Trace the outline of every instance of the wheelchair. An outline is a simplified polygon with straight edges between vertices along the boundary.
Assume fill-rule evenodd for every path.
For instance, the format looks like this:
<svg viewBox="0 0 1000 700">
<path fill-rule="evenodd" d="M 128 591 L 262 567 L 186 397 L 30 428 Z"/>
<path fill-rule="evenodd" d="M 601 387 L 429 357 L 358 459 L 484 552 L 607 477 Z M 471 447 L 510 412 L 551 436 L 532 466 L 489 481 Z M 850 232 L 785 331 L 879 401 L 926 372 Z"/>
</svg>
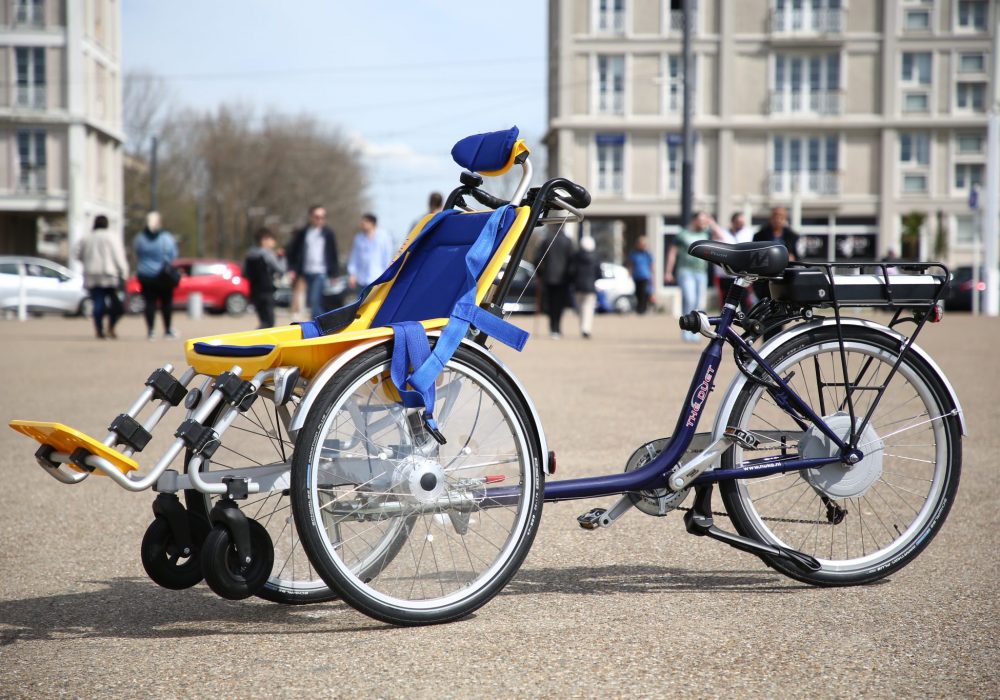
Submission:
<svg viewBox="0 0 1000 700">
<path fill-rule="evenodd" d="M 255 595 L 283 604 L 313 603 L 339 597 L 370 615 L 402 625 L 460 618 L 486 602 L 513 576 L 530 547 L 541 512 L 544 477 L 551 460 L 536 411 L 518 380 L 486 347 L 491 338 L 521 349 L 528 335 L 503 319 L 502 307 L 516 267 L 536 226 L 580 220 L 591 198 L 584 188 L 560 177 L 533 188 L 529 148 L 513 129 L 465 137 L 451 153 L 464 172 L 441 213 L 424 217 L 410 233 L 388 270 L 350 305 L 300 324 L 191 339 L 185 345 L 186 368 L 176 373 L 170 364 L 152 371 L 134 404 L 112 420 L 103 440 L 55 422 L 14 420 L 10 427 L 40 442 L 36 462 L 57 480 L 74 485 L 93 475 L 105 476 L 129 491 L 154 490 L 153 517 L 140 546 L 142 564 L 152 581 L 171 590 L 187 589 L 204 579 L 215 593 L 233 601 Z M 139 459 L 165 415 L 179 406 L 184 414 L 164 455 L 141 476 Z M 484 190 L 484 177 L 500 176 L 516 166 L 521 168 L 521 180 L 508 200 Z"/>
</svg>

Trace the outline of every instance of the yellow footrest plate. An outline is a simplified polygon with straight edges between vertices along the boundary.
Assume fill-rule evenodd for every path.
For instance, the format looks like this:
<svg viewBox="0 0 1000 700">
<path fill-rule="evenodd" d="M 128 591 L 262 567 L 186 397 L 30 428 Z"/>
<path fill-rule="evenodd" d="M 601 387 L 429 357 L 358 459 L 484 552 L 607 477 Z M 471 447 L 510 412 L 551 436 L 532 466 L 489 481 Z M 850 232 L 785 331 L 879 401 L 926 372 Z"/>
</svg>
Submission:
<svg viewBox="0 0 1000 700">
<path fill-rule="evenodd" d="M 51 446 L 57 451 L 72 454 L 77 448 L 83 448 L 94 455 L 106 459 L 124 474 L 138 469 L 138 464 L 130 458 L 114 449 L 108 447 L 101 442 L 90 436 L 60 423 L 40 421 L 12 420 L 8 425 L 13 429 L 34 439 L 41 444 Z M 76 471 L 84 471 L 75 465 L 67 463 L 66 466 Z M 101 474 L 100 469 L 93 473 Z"/>
</svg>

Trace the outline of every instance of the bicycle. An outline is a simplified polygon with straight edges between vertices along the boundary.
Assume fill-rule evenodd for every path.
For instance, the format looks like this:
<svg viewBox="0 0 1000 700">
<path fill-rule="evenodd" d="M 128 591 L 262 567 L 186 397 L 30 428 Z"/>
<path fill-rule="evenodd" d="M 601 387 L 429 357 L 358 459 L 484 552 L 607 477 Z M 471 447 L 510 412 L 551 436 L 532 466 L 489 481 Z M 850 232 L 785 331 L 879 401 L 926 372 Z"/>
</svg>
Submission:
<svg viewBox="0 0 1000 700">
<path fill-rule="evenodd" d="M 307 324 L 188 341 L 189 368 L 180 381 L 158 374 L 149 391 L 168 403 L 185 400 L 189 413 L 169 454 L 142 480 L 129 479 L 122 457 L 146 437 L 124 418 L 103 444 L 60 425 L 16 421 L 11 425 L 41 441 L 37 461 L 52 475 L 71 482 L 98 470 L 134 491 L 152 484 L 160 491 L 153 559 L 164 565 L 153 576 L 172 582 L 177 542 L 189 546 L 184 586 L 203 573 L 218 593 L 238 598 L 268 589 L 282 602 L 294 602 L 296 589 L 323 600 L 336 595 L 364 614 L 397 625 L 435 624 L 464 617 L 491 600 L 513 578 L 534 540 L 544 502 L 620 496 L 610 508 L 591 509 L 577 519 L 586 530 L 610 526 L 632 509 L 658 517 L 683 508 L 686 530 L 752 553 L 783 575 L 818 586 L 859 585 L 881 579 L 908 564 L 928 545 L 945 520 L 958 488 L 965 421 L 956 393 L 935 363 L 914 341 L 927 322 L 939 322 L 948 269 L 937 263 L 914 263 L 892 270 L 886 264 L 790 263 L 781 244 L 695 242 L 690 254 L 724 266 L 738 278 L 718 317 L 697 311 L 680 318 L 680 327 L 707 337 L 672 435 L 637 447 L 623 471 L 597 477 L 545 481 L 555 465 L 536 411 L 523 385 L 486 347 L 495 338 L 520 349 L 526 337 L 500 318 L 513 274 L 536 226 L 582 219 L 591 198 L 583 187 L 559 177 L 532 189 L 528 150 L 514 130 L 475 136 L 471 147 L 452 151 L 465 170 L 443 213 L 419 223 L 391 268 L 358 302 Z M 247 415 L 256 396 L 268 398 L 287 436 L 271 440 L 277 456 L 267 463 L 203 472 L 234 420 Z M 292 511 L 291 552 L 308 559 L 307 570 L 278 586 L 268 534 L 237 505 L 256 492 Z M 725 394 L 711 431 L 697 432 L 727 346 L 739 371 Z M 484 191 L 482 178 L 516 166 L 522 167 L 522 179 L 509 201 Z M 772 296 L 743 315 L 738 306 L 743 290 L 758 279 L 769 279 Z M 894 312 L 887 325 L 841 315 L 850 307 L 877 307 Z M 715 525 L 711 499 L 716 483 L 735 534 Z M 185 449 L 185 474 L 166 468 Z M 185 388 L 195 374 L 207 377 L 200 391 Z M 191 495 L 187 512 L 175 499 L 180 489 Z M 477 213 L 466 205 L 469 196 L 488 209 Z"/>
</svg>

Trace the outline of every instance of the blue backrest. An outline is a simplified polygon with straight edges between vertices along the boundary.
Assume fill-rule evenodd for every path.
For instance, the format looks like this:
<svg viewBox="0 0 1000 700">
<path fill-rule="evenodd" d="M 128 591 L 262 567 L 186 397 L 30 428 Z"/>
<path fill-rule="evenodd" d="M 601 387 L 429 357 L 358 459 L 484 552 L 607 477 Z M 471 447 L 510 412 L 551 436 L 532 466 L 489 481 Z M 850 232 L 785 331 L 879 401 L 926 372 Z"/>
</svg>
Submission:
<svg viewBox="0 0 1000 700">
<path fill-rule="evenodd" d="M 418 239 L 373 320 L 372 328 L 405 321 L 416 321 L 449 317 L 455 304 L 465 289 L 466 279 L 465 256 L 477 239 L 492 212 L 451 215 L 443 219 L 433 231 Z M 491 255 L 495 252 L 509 231 L 516 217 L 516 211 L 510 207 L 501 221 Z"/>
</svg>

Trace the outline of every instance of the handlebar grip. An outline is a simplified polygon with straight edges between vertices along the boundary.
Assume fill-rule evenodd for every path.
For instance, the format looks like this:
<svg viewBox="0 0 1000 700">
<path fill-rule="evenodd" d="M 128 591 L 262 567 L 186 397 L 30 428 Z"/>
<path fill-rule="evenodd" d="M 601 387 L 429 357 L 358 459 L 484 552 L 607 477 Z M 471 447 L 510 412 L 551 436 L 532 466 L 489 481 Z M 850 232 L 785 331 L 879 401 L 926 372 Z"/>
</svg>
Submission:
<svg viewBox="0 0 1000 700">
<path fill-rule="evenodd" d="M 511 203 L 500 198 L 494 196 L 478 188 L 469 188 L 468 193 L 475 199 L 482 204 L 493 209 L 496 209 L 509 203 Z"/>
<path fill-rule="evenodd" d="M 584 187 L 569 180 L 564 180 L 558 184 L 557 188 L 565 191 L 568 195 L 569 203 L 579 209 L 584 209 L 588 207 L 591 202 L 591 195 Z"/>
</svg>

